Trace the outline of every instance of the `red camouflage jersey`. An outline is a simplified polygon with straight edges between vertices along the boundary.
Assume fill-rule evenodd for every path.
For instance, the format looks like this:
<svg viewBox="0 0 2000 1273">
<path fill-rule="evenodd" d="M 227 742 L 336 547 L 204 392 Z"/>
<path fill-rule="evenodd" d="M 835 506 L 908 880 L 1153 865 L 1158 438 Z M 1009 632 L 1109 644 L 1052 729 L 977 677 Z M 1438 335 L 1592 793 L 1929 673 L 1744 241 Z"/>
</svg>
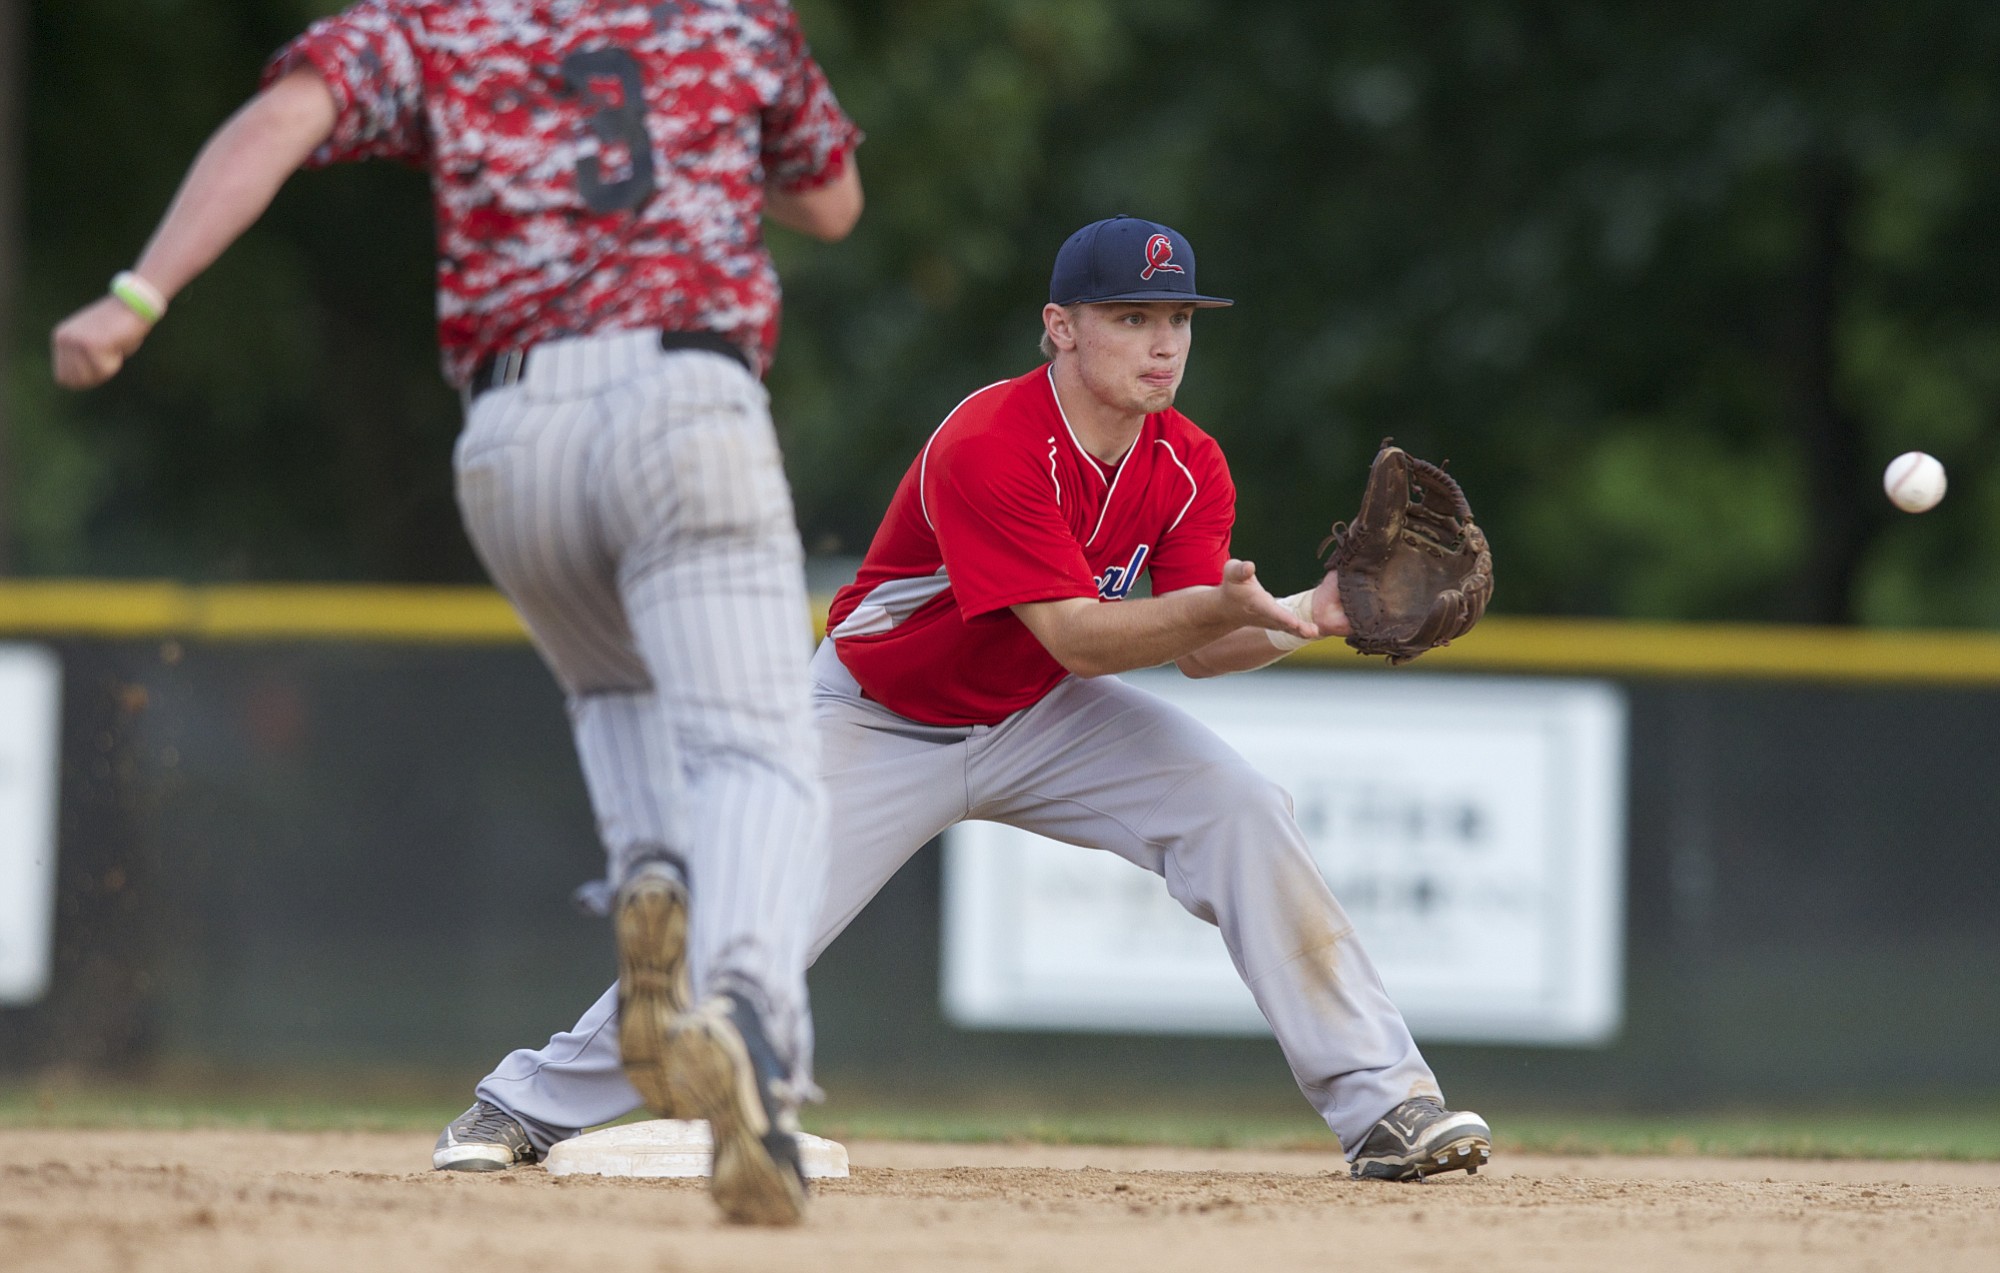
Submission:
<svg viewBox="0 0 2000 1273">
<path fill-rule="evenodd" d="M 326 79 L 338 108 L 334 133 L 309 164 L 389 157 L 428 169 L 436 203 L 440 340 L 447 380 L 463 386 L 481 356 L 554 338 L 603 330 L 654 328 L 722 333 L 768 366 L 777 340 L 780 288 L 760 231 L 765 184 L 801 192 L 838 178 L 860 137 L 812 59 L 787 0 L 675 0 L 650 4 L 600 0 L 365 0 L 315 23 L 266 67 L 266 83 L 302 65 Z"/>
<path fill-rule="evenodd" d="M 1221 582 L 1234 518 L 1234 487 L 1220 446 L 1186 417 L 1173 409 L 1148 415 L 1132 448 L 1117 466 L 1106 466 L 1084 451 L 1067 422 L 1047 367 L 981 390 L 962 402 L 937 429 L 901 482 L 855 581 L 835 594 L 828 622 L 838 655 L 870 697 L 911 720 L 938 725 L 992 724 L 1040 700 L 1068 674 L 1009 607 L 1076 596 L 1123 601 L 1141 574 L 1148 574 L 1154 595 Z"/>
</svg>

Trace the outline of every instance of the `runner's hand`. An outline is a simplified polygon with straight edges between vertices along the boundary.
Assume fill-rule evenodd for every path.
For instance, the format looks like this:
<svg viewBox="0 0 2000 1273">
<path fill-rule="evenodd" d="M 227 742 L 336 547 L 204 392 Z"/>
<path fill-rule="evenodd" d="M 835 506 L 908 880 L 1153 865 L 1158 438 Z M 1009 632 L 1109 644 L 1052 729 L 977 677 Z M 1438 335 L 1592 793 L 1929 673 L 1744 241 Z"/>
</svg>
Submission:
<svg viewBox="0 0 2000 1273">
<path fill-rule="evenodd" d="M 152 325 L 116 297 L 106 296 L 77 311 L 55 328 L 51 338 L 53 369 L 56 382 L 69 389 L 88 389 L 104 383 L 118 372 L 127 358 L 142 345 Z"/>
</svg>

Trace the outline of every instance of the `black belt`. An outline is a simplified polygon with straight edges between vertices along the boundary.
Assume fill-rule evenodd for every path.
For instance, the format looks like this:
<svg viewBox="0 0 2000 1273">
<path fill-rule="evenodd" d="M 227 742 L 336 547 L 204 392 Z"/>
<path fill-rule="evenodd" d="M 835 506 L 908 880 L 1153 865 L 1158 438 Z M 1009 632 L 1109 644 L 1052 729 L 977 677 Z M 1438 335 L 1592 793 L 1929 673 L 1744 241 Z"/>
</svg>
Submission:
<svg viewBox="0 0 2000 1273">
<path fill-rule="evenodd" d="M 467 388 L 470 397 L 476 398 L 489 390 L 514 384 L 523 379 L 532 349 L 521 349 L 487 354 L 476 364 Z M 713 331 L 662 331 L 657 334 L 662 351 L 699 350 L 721 354 L 732 359 L 754 376 L 756 372 L 745 349 L 726 337 Z"/>
</svg>

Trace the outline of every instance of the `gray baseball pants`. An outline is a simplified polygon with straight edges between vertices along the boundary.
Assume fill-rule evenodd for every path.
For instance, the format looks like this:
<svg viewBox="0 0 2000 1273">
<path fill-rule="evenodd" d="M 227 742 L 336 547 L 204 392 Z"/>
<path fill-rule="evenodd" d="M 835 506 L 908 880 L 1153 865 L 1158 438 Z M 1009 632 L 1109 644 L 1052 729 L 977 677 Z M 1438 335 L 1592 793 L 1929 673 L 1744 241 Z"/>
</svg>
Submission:
<svg viewBox="0 0 2000 1273">
<path fill-rule="evenodd" d="M 473 400 L 455 455 L 458 499 L 471 540 L 495 583 L 512 601 L 565 693 L 577 748 L 614 886 L 635 862 L 665 856 L 682 864 L 690 890 L 689 963 L 694 992 L 740 989 L 764 1008 L 771 1040 L 801 1080 L 809 1080 L 811 1033 L 805 978 L 811 932 L 825 886 L 823 798 L 808 699 L 809 614 L 797 530 L 764 388 L 742 365 L 712 351 L 661 351 L 656 332 L 632 331 L 553 341 L 533 348 L 522 381 Z"/>
<path fill-rule="evenodd" d="M 1162 877 L 1171 895 L 1194 915 L 1219 927 L 1233 961 L 1274 1032 L 1302 1091 L 1352 1155 L 1375 1120 L 1410 1096 L 1442 1094 L 1340 906 L 1315 865 L 1285 793 L 1191 715 L 1115 678 L 1067 679 L 1038 703 L 993 726 L 937 727 L 914 723 L 865 698 L 828 641 L 812 660 L 813 700 L 829 802 L 829 886 L 813 929 L 812 956 L 816 958 L 916 850 L 953 823 L 973 818 L 1009 824 L 1068 843 L 1109 851 Z M 541 1150 L 581 1128 L 618 1118 L 640 1104 L 617 1063 L 615 988 L 542 1049 L 512 1052 L 478 1087 L 478 1095 L 520 1118 Z"/>
</svg>

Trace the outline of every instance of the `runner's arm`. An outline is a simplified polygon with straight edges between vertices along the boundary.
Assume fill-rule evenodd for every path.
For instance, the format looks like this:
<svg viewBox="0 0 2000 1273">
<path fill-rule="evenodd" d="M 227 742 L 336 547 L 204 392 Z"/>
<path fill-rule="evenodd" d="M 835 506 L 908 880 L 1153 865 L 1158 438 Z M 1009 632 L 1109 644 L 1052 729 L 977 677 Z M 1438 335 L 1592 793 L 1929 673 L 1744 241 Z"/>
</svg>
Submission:
<svg viewBox="0 0 2000 1273">
<path fill-rule="evenodd" d="M 303 67 L 290 72 L 254 97 L 215 132 L 194 162 L 134 271 L 169 299 L 204 270 L 261 215 L 286 179 L 333 133 L 337 109 L 329 87 L 316 71 Z M 56 379 L 67 388 L 89 388 L 111 378 L 143 341 L 152 324 L 115 297 L 106 296 L 76 312 L 53 331 L 52 349 Z"/>
</svg>

